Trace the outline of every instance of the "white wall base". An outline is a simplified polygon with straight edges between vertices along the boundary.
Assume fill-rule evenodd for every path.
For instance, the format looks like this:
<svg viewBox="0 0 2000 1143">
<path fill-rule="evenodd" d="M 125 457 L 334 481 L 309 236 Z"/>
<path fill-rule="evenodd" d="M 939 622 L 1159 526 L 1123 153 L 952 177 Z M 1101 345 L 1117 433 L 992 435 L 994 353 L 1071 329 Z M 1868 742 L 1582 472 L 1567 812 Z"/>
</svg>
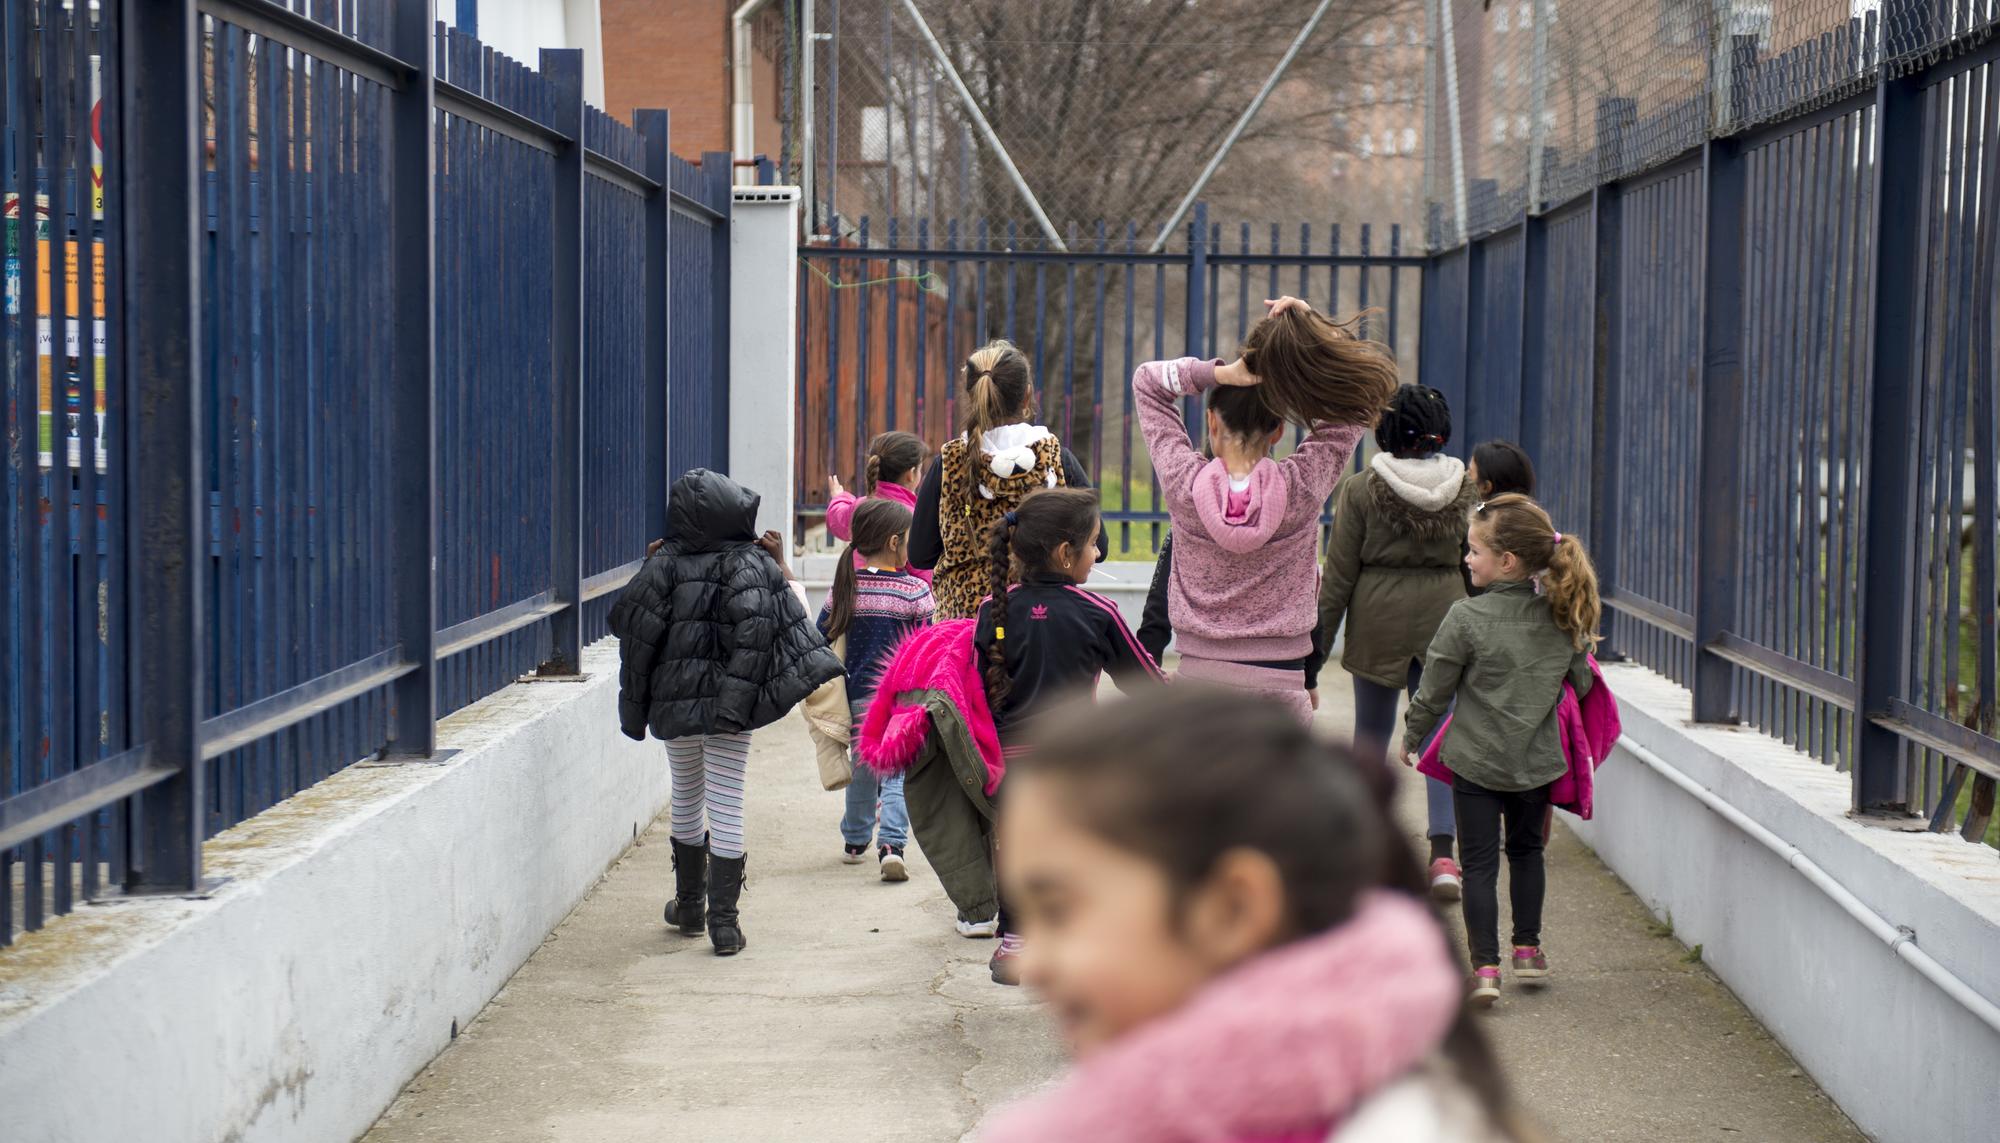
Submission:
<svg viewBox="0 0 2000 1143">
<path fill-rule="evenodd" d="M 1941 1143 L 1992 1139 L 1991 1080 L 2000 1073 L 2000 1036 L 1932 985 L 1783 861 L 1622 750 L 1601 765 L 1594 820 L 1564 819 L 1661 919 L 1670 918 L 1678 940 L 1702 947 L 1704 960 L 1864 1131 L 1881 1140 Z M 1688 725 L 1688 692 L 1641 667 L 1606 667 L 1606 678 L 1620 698 L 1625 734 L 1804 852 L 1891 924 L 1913 928 L 1919 946 L 1989 999 L 2000 993 L 2000 855 L 1952 836 L 1901 831 L 1849 818 L 1849 777 L 1755 731 Z"/>
<path fill-rule="evenodd" d="M 439 747 L 461 751 L 439 763 L 353 766 L 210 842 L 207 872 L 224 880 L 207 900 L 153 899 L 83 907 L 0 955 L 0 1136 L 39 1143 L 243 1143 L 353 1140 L 492 997 L 666 803 L 670 780 L 661 744 L 632 742 L 617 731 L 616 643 L 606 640 L 584 652 L 585 681 L 518 683 L 443 722 Z"/>
</svg>

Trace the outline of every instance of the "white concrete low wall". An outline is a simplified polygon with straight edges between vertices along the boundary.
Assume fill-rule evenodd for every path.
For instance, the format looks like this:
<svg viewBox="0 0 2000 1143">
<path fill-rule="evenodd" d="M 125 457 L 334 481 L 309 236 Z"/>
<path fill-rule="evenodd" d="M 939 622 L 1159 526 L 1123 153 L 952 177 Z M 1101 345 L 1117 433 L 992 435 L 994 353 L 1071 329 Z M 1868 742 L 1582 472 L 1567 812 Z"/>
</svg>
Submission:
<svg viewBox="0 0 2000 1143">
<path fill-rule="evenodd" d="M 607 641 L 585 651 L 586 681 L 516 684 L 445 721 L 439 745 L 460 752 L 436 763 L 354 766 L 212 841 L 208 871 L 226 879 L 206 900 L 149 900 L 83 907 L 0 956 L 0 1138 L 41 1143 L 258 1143 L 344 1143 L 355 1138 L 503 985 L 665 804 L 670 781 L 662 747 L 625 739 L 616 729 L 616 644 Z M 658 925 L 657 916 L 634 916 L 634 926 Z"/>
<path fill-rule="evenodd" d="M 1601 765 L 1594 821 L 1563 818 L 1685 943 L 1702 946 L 1703 959 L 1866 1132 L 1889 1143 L 1966 1143 L 1993 1139 L 1992 1083 L 2000 1071 L 2000 1035 L 1960 1007 L 1779 858 L 1623 750 Z M 1892 924 L 1912 928 L 1918 945 L 1987 998 L 2000 997 L 2000 859 L 1992 849 L 1950 836 L 1897 830 L 1850 819 L 1848 777 L 1754 731 L 1688 725 L 1688 693 L 1647 670 L 1621 665 L 1605 671 L 1621 702 L 1626 735 L 1798 848 Z"/>
</svg>

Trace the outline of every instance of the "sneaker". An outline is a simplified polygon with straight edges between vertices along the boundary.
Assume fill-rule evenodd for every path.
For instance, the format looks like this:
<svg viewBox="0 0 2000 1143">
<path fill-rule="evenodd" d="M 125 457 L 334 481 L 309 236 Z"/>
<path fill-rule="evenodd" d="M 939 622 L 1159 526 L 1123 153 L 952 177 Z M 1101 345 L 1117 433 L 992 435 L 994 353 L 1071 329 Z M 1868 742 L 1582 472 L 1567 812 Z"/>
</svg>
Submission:
<svg viewBox="0 0 2000 1143">
<path fill-rule="evenodd" d="M 845 845 L 842 859 L 842 863 L 853 865 L 862 863 L 870 847 L 866 843 L 859 845 L 849 844 Z"/>
<path fill-rule="evenodd" d="M 961 937 L 972 939 L 989 939 L 998 935 L 998 918 L 994 917 L 985 921 L 975 922 L 960 920 L 956 922 L 957 931 Z"/>
<path fill-rule="evenodd" d="M 884 845 L 880 848 L 878 856 L 881 880 L 885 882 L 906 882 L 909 878 L 902 846 L 892 845 Z"/>
<path fill-rule="evenodd" d="M 1019 960 L 1022 944 L 1021 938 L 1012 932 L 1002 935 L 999 946 L 988 964 L 993 983 L 1007 986 L 1018 986 L 1020 982 Z"/>
<path fill-rule="evenodd" d="M 1469 999 L 1472 1006 L 1480 1008 L 1491 1008 L 1501 995 L 1501 982 L 1500 971 L 1497 966 L 1481 966 L 1474 971 L 1473 986 Z"/>
<path fill-rule="evenodd" d="M 1528 981 L 1538 981 L 1546 979 L 1550 974 L 1547 956 L 1540 946 L 1515 946 L 1512 955 L 1512 969 L 1515 977 Z"/>
<path fill-rule="evenodd" d="M 1462 898 L 1462 880 L 1460 866 L 1450 858 L 1438 858 L 1429 865 L 1430 892 L 1434 900 L 1441 902 L 1456 902 Z"/>
</svg>

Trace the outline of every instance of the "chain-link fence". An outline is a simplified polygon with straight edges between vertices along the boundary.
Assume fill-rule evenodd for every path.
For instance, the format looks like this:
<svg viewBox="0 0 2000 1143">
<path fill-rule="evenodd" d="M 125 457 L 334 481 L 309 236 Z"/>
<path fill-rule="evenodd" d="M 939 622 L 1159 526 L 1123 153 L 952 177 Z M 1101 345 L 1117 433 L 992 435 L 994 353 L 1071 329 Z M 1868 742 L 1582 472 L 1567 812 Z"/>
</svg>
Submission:
<svg viewBox="0 0 2000 1143">
<path fill-rule="evenodd" d="M 1150 245 L 1198 183 L 1215 216 L 1287 225 L 1333 220 L 1420 229 L 1423 202 L 1425 22 L 1421 0 L 1342 0 L 1320 4 L 1093 2 L 1089 0 L 799 0 L 783 13 L 785 177 L 810 186 L 817 233 L 849 235 L 865 215 L 881 230 L 886 217 L 986 227 L 1023 245 L 1065 244 L 1068 225 L 1135 223 Z M 1227 157 L 1204 184 L 1204 170 L 1227 143 Z M 1290 59 L 1260 104 L 1258 96 L 1289 53 Z"/>
<path fill-rule="evenodd" d="M 1434 126 L 1425 182 L 1429 241 L 1435 250 L 1513 224 L 1525 210 L 1545 208 L 1683 154 L 1712 135 L 1732 133 L 1840 100 L 1865 88 L 1884 65 L 1898 71 L 1926 62 L 1990 28 L 2000 10 L 1994 0 L 1454 0 L 1426 0 L 1426 27 L 1435 51 L 1426 74 L 1427 117 Z"/>
</svg>

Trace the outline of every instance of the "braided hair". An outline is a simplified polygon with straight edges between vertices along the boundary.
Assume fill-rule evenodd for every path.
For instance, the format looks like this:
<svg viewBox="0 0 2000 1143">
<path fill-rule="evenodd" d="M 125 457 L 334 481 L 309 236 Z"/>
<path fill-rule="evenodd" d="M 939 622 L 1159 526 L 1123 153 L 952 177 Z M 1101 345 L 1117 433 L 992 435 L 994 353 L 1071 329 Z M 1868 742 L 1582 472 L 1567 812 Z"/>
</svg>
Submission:
<svg viewBox="0 0 2000 1143">
<path fill-rule="evenodd" d="M 1433 455 L 1445 447 L 1451 437 L 1451 420 L 1449 406 L 1443 394 L 1435 388 L 1419 385 L 1404 385 L 1397 388 L 1376 427 L 1376 442 L 1381 451 L 1399 458 L 1419 459 Z"/>
</svg>

